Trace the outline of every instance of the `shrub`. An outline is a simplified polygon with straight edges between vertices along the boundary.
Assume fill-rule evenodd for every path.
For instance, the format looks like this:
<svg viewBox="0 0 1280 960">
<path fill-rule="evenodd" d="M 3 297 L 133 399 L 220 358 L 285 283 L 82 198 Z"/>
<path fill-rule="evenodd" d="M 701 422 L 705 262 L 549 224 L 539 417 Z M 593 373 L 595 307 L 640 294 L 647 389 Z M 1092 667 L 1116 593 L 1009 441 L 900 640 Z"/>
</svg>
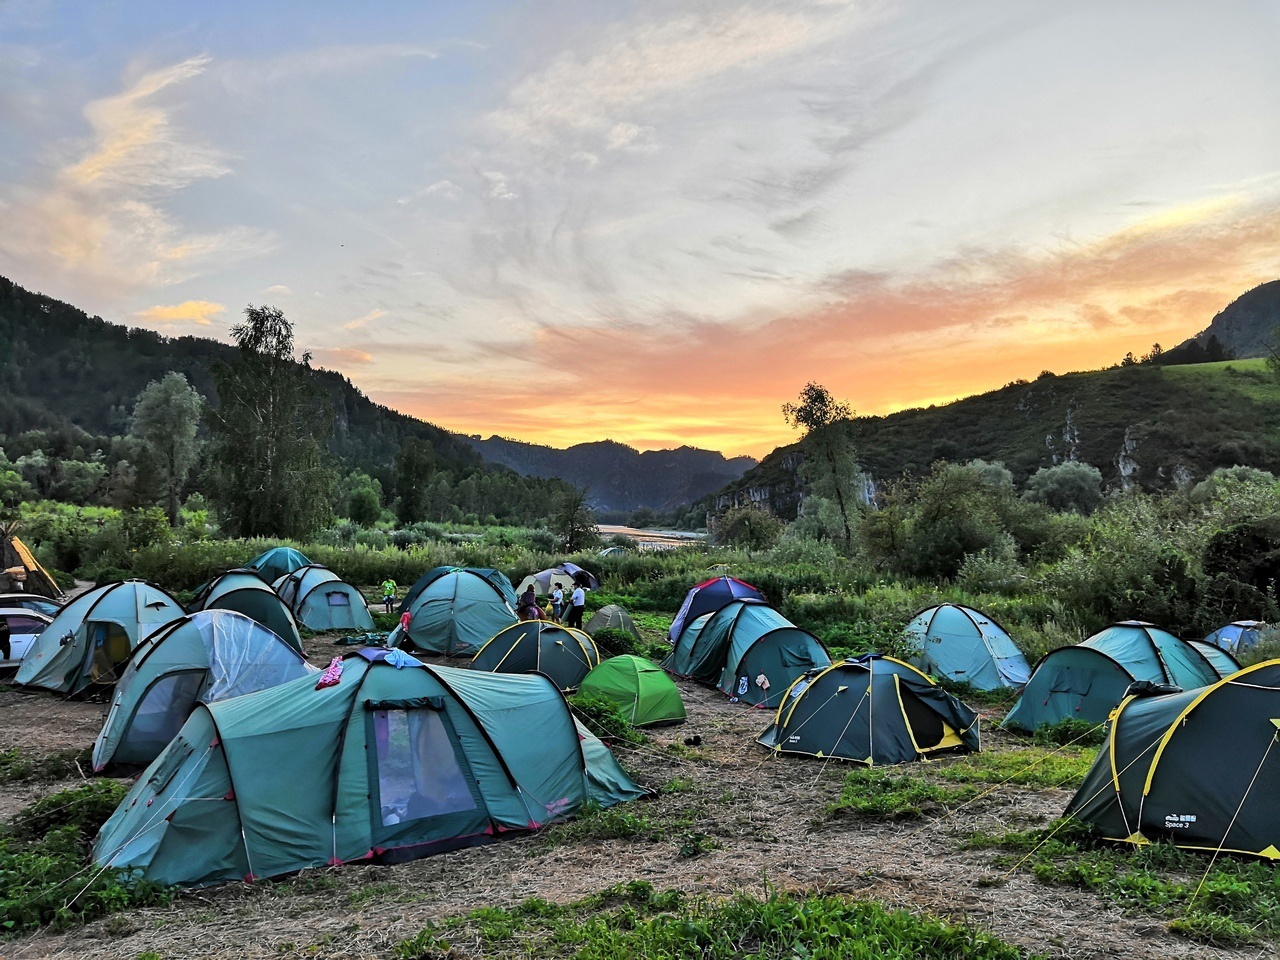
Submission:
<svg viewBox="0 0 1280 960">
<path fill-rule="evenodd" d="M 569 698 L 569 703 L 575 714 L 593 734 L 605 741 L 639 744 L 647 743 L 648 738 L 629 722 L 615 703 L 591 694 L 578 693 Z"/>
<path fill-rule="evenodd" d="M 596 631 L 593 637 L 595 644 L 602 649 L 602 657 L 607 649 L 607 656 L 613 656 L 627 654 L 642 656 L 647 656 L 647 647 L 642 641 L 638 640 L 628 631 L 612 628 L 605 628 Z"/>
</svg>

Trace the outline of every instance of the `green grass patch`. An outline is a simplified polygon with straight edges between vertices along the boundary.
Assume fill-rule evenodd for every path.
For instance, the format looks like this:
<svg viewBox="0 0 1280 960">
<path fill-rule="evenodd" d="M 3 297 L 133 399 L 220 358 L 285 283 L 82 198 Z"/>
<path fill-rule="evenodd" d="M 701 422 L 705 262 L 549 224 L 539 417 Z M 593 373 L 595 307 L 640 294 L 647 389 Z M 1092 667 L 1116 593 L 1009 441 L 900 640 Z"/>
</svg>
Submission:
<svg viewBox="0 0 1280 960">
<path fill-rule="evenodd" d="M 661 958 L 665 960 L 729 960 L 753 955 L 770 960 L 798 958 L 809 960 L 901 960 L 925 956 L 938 960 L 1011 960 L 1025 956 L 1022 951 L 976 929 L 842 897 L 799 896 L 771 890 L 764 898 L 742 893 L 728 900 L 687 897 L 675 891 L 657 892 L 648 883 L 634 882 L 615 886 L 575 904 L 560 906 L 534 899 L 509 909 L 486 908 L 425 927 L 420 933 L 399 943 L 392 955 L 399 960 L 421 960 L 465 956 L 492 957 L 522 956 L 592 960 L 622 957 Z M 465 951 L 455 949 L 452 944 L 466 944 Z"/>
<path fill-rule="evenodd" d="M 1098 841 L 1085 825 L 1059 821 L 1046 828 L 998 835 L 975 833 L 964 845 L 969 849 L 992 848 L 1008 851 L 997 858 L 997 865 L 1011 869 L 1028 869 L 1043 883 L 1085 888 L 1132 912 L 1165 918 L 1171 931 L 1196 940 L 1223 946 L 1240 946 L 1280 938 L 1280 871 L 1269 863 L 1221 855 L 1210 868 L 1211 856 L 1160 842 L 1136 848 Z"/>
<path fill-rule="evenodd" d="M 1075 718 L 1066 718 L 1056 723 L 1042 726 L 1033 731 L 1032 739 L 1035 743 L 1048 746 L 1058 745 L 1065 746 L 1093 747 L 1100 746 L 1105 740 L 1107 733 L 1106 725 L 1093 723 Z"/>
<path fill-rule="evenodd" d="M 49 782 L 71 778 L 80 778 L 91 770 L 91 749 L 65 750 L 46 755 L 34 754 L 18 748 L 0 751 L 0 782 L 31 782 L 42 781 Z"/>
<path fill-rule="evenodd" d="M 0 837 L 0 928 L 11 934 L 43 926 L 59 928 L 136 905 L 166 902 L 172 897 L 172 890 L 130 876 L 127 871 L 99 869 L 88 861 L 93 836 L 127 792 L 125 786 L 109 780 L 96 780 L 40 799 L 20 813 Z"/>
<path fill-rule="evenodd" d="M 847 773 L 839 798 L 824 807 L 824 814 L 828 819 L 850 815 L 895 820 L 920 818 L 931 812 L 962 803 L 976 795 L 976 788 L 944 786 L 916 774 L 890 773 L 881 768 L 860 768 Z"/>
<path fill-rule="evenodd" d="M 1096 748 L 1063 748 L 1058 749 L 1022 748 L 966 755 L 941 762 L 929 768 L 932 776 L 949 782 L 999 784 L 1006 783 L 1029 787 L 1073 789 L 1080 785 L 1096 757 Z"/>
</svg>

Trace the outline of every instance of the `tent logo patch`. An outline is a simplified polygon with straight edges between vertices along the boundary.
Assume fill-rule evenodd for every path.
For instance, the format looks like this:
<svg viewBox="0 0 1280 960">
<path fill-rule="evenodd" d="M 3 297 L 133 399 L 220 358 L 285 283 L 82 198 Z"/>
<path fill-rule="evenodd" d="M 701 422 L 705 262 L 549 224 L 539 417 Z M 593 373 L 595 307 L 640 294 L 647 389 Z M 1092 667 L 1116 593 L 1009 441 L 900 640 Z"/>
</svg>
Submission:
<svg viewBox="0 0 1280 960">
<path fill-rule="evenodd" d="M 1164 824 L 1165 828 L 1170 830 L 1187 829 L 1197 821 L 1197 815 L 1191 814 L 1170 814 L 1165 817 Z"/>
</svg>

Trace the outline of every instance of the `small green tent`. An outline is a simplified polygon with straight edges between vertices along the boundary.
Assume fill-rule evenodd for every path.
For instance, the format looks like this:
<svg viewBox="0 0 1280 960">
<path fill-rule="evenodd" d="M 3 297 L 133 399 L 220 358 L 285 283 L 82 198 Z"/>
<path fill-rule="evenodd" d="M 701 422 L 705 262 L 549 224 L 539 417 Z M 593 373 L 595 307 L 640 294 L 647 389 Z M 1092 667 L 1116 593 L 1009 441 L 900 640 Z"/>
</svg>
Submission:
<svg viewBox="0 0 1280 960">
<path fill-rule="evenodd" d="M 1203 688 L 1156 696 L 1127 695 L 1113 715 L 1106 740 L 1086 778 L 1068 806 L 1065 815 L 1094 827 L 1104 838 L 1140 845 L 1160 839 L 1189 849 L 1246 854 L 1280 861 L 1280 733 L 1280 659 L 1251 666 Z"/>
<path fill-rule="evenodd" d="M 544 620 L 530 620 L 516 623 L 499 632 L 477 652 L 470 665 L 473 670 L 506 673 L 524 673 L 539 672 L 549 677 L 564 691 L 576 689 L 583 679 L 600 661 L 599 653 L 590 636 L 581 631 Z"/>
<path fill-rule="evenodd" d="M 231 610 L 198 611 L 166 624 L 136 649 L 118 683 L 107 717 L 94 745 L 92 761 L 95 772 L 132 773 L 144 768 L 168 745 L 199 702 L 214 702 L 273 686 L 318 671 L 304 660 L 298 651 L 251 618 Z"/>
<path fill-rule="evenodd" d="M 1020 697 L 1004 721 L 1004 727 L 1029 730 L 1071 718 L 1098 724 L 1105 722 L 1132 682 L 1145 681 L 1191 689 L 1213 683 L 1232 670 L 1224 659 L 1216 656 L 1211 659 L 1196 647 L 1151 624 L 1139 621 L 1124 621 L 1111 626 L 1078 645 L 1059 648 L 1041 658 Z"/>
<path fill-rule="evenodd" d="M 1032 672 L 1024 656 L 1004 629 L 992 619 L 974 609 L 948 603 L 928 608 L 915 616 L 906 626 L 905 635 L 920 650 L 911 662 L 924 671 L 950 680 L 967 683 L 980 690 L 1022 687 Z"/>
<path fill-rule="evenodd" d="M 314 564 L 296 570 L 274 582 L 272 587 L 289 609 L 298 623 L 315 632 L 342 630 L 374 631 L 375 626 L 364 597 L 357 588 L 343 581 L 329 568 Z"/>
<path fill-rule="evenodd" d="M 390 635 L 387 643 L 393 647 L 404 646 L 445 655 L 472 655 L 498 632 L 516 622 L 515 597 L 509 581 L 498 571 L 442 567 L 432 571 L 415 583 L 401 604 L 401 611 L 410 613 L 410 624 L 407 632 L 398 624 Z"/>
<path fill-rule="evenodd" d="M 757 741 L 775 751 L 860 762 L 871 766 L 911 762 L 947 752 L 974 752 L 980 749 L 979 720 L 977 713 L 936 685 L 929 677 L 910 665 L 892 658 L 873 655 L 857 659 L 840 661 L 799 679 L 787 692 L 771 725 Z"/>
<path fill-rule="evenodd" d="M 264 552 L 246 563 L 242 569 L 250 570 L 260 577 L 265 583 L 270 584 L 297 569 L 311 564 L 310 560 L 298 550 L 290 547 L 275 547 Z"/>
<path fill-rule="evenodd" d="M 160 587 L 138 580 L 127 580 L 98 587 L 79 596 L 65 606 L 32 644 L 17 672 L 15 682 L 67 694 L 77 693 L 92 684 L 110 684 L 116 681 L 119 671 L 139 644 L 165 624 L 184 615 L 182 607 Z"/>
<path fill-rule="evenodd" d="M 205 586 L 192 602 L 192 610 L 224 609 L 239 612 L 254 619 L 302 653 L 302 647 L 297 625 L 292 613 L 272 587 L 249 570 L 231 570 L 218 577 Z"/>
<path fill-rule="evenodd" d="M 621 655 L 603 661 L 588 674 L 579 687 L 579 694 L 589 694 L 614 703 L 633 726 L 639 727 L 679 722 L 685 719 L 686 713 L 678 688 L 661 668 L 646 659 L 631 655 Z"/>
<path fill-rule="evenodd" d="M 99 867 L 132 869 L 151 882 L 194 886 L 285 874 L 305 868 L 351 862 L 401 862 L 448 850 L 490 842 L 506 834 L 533 831 L 576 814 L 589 800 L 606 807 L 644 794 L 617 766 L 596 772 L 591 762 L 603 749 L 582 738 L 560 691 L 544 675 L 506 675 L 423 665 L 402 651 L 365 649 L 344 659 L 335 679 L 333 669 L 255 693 L 198 707 L 174 740 L 142 774 L 95 839 L 93 856 Z"/>
<path fill-rule="evenodd" d="M 615 604 L 609 604 L 599 609 L 587 622 L 584 628 L 586 632 L 594 637 L 597 631 L 607 629 L 622 631 L 631 634 L 637 641 L 642 639 L 640 632 L 630 615 L 624 608 Z"/>
</svg>

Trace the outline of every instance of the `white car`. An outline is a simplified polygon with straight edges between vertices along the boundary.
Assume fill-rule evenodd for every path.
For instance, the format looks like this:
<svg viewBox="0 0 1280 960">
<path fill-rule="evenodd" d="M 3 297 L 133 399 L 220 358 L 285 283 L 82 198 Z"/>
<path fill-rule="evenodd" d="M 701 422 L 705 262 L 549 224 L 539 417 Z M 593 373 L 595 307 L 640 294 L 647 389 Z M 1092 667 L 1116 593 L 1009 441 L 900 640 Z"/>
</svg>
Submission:
<svg viewBox="0 0 1280 960">
<path fill-rule="evenodd" d="M 50 617 L 55 617 L 62 607 L 62 603 L 36 594 L 17 592 L 0 593 L 0 609 L 17 608 L 36 611 Z"/>
<path fill-rule="evenodd" d="M 26 609 L 22 607 L 0 606 L 0 619 L 7 621 L 10 631 L 10 650 L 8 659 L 0 659 L 0 669 L 17 669 L 37 637 L 52 620 L 52 617 L 36 610 Z"/>
</svg>

